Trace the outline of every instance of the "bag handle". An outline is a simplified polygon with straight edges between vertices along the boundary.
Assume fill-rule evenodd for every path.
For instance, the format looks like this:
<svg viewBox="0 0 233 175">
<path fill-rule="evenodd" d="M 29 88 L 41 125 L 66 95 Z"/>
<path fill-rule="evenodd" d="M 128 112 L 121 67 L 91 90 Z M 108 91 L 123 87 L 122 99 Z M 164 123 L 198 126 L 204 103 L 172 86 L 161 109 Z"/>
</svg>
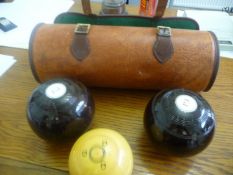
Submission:
<svg viewBox="0 0 233 175">
<path fill-rule="evenodd" d="M 167 4 L 168 0 L 158 0 L 158 2 L 155 16 L 153 17 L 162 17 L 165 11 Z"/>
<path fill-rule="evenodd" d="M 89 15 L 93 14 L 92 13 L 91 4 L 90 0 L 81 0 L 83 10 L 84 14 Z"/>
<path fill-rule="evenodd" d="M 162 17 L 166 8 L 167 5 L 167 1 L 169 0 L 158 0 L 158 2 L 155 16 L 153 17 Z M 92 14 L 91 4 L 90 0 L 81 0 L 83 10 L 84 14 L 88 15 L 92 15 L 93 13 Z"/>
</svg>

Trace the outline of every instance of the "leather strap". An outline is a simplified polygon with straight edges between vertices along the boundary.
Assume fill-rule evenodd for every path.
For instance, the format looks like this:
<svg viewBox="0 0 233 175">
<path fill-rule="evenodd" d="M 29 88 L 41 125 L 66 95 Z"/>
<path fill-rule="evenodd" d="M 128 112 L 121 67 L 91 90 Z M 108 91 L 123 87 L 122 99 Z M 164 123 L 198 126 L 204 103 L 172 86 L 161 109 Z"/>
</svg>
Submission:
<svg viewBox="0 0 233 175">
<path fill-rule="evenodd" d="M 172 56 L 174 51 L 173 46 L 171 39 L 171 29 L 168 27 L 158 26 L 157 38 L 155 43 L 154 44 L 153 49 L 153 53 L 156 59 L 162 64 L 169 60 Z"/>
<path fill-rule="evenodd" d="M 90 28 L 90 25 L 88 24 L 77 24 L 76 28 L 75 29 L 74 34 L 73 41 L 71 45 L 71 52 L 74 56 L 76 58 L 80 61 L 81 61 L 87 57 L 89 55 L 90 51 L 90 46 L 88 37 L 88 33 Z"/>
<path fill-rule="evenodd" d="M 82 5 L 84 14 L 89 15 L 93 14 L 92 13 L 91 7 L 90 0 L 81 0 Z"/>
</svg>

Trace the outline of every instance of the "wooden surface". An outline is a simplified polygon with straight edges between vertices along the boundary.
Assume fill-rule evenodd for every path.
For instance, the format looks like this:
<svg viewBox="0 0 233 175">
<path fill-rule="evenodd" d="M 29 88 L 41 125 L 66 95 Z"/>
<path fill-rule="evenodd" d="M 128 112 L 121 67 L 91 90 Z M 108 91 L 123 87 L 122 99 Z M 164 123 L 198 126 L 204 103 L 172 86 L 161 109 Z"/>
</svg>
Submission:
<svg viewBox="0 0 233 175">
<path fill-rule="evenodd" d="M 133 175 L 145 175 L 194 174 L 214 174 L 218 175 L 229 174 L 233 174 L 233 76 L 233 60 L 222 58 L 217 79 L 212 89 L 208 92 L 201 93 L 210 104 L 216 113 L 217 126 L 214 138 L 209 147 L 199 154 L 195 156 L 187 158 L 179 158 L 166 156 L 154 149 L 143 128 L 143 115 L 145 107 L 150 98 L 157 93 L 153 91 L 129 90 L 106 89 L 100 87 L 99 89 L 93 88 L 90 89 L 96 104 L 96 111 L 93 123 L 92 128 L 98 128 L 100 127 L 113 129 L 121 133 L 128 141 L 132 149 L 134 157 L 134 164 Z M 0 79 L 0 175 L 36 175 L 49 174 L 59 175 L 68 174 L 68 158 L 73 142 L 68 142 L 61 145 L 54 145 L 46 142 L 36 136 L 29 126 L 26 119 L 26 109 L 27 101 L 33 90 L 39 85 L 33 78 L 28 61 L 28 57 L 27 50 L 0 47 L 0 54 L 7 54 L 15 56 L 17 62 Z"/>
</svg>

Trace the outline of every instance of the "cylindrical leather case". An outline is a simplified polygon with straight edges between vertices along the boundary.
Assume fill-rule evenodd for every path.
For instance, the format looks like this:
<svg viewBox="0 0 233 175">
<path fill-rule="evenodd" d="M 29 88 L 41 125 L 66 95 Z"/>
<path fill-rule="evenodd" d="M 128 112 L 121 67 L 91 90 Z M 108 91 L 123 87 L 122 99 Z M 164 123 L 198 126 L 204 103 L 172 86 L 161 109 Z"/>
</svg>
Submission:
<svg viewBox="0 0 233 175">
<path fill-rule="evenodd" d="M 76 79 L 82 82 L 87 86 L 92 87 L 109 87 L 118 88 L 151 89 L 184 88 L 196 91 L 206 91 L 210 89 L 213 84 L 216 77 L 219 63 L 219 53 L 218 44 L 215 36 L 212 32 L 177 29 L 171 29 L 164 27 L 157 28 L 143 27 L 102 26 L 94 25 L 90 26 L 83 24 L 78 26 L 70 24 L 38 24 L 32 33 L 30 41 L 29 54 L 32 71 L 36 79 L 41 82 L 54 78 L 62 77 Z"/>
</svg>

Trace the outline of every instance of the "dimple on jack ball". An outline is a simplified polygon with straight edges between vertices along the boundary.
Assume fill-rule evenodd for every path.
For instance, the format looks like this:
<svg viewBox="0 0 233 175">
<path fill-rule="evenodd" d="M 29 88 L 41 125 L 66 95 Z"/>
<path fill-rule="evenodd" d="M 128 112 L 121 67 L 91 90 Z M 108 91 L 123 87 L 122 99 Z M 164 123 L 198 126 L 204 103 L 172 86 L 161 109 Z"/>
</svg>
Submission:
<svg viewBox="0 0 233 175">
<path fill-rule="evenodd" d="M 200 152 L 206 148 L 210 143 L 214 135 L 215 127 L 215 115 L 211 107 L 205 99 L 200 95 L 194 92 L 188 90 L 182 89 L 174 89 L 172 90 L 166 90 L 162 91 L 152 98 L 147 105 L 144 116 L 144 125 L 147 133 L 149 137 L 152 141 L 156 149 L 170 155 L 175 156 L 191 156 L 196 154 Z"/>
<path fill-rule="evenodd" d="M 27 108 L 27 118 L 30 125 L 34 132 L 40 137 L 46 140 L 53 141 L 61 141 L 72 138 L 77 138 L 82 134 L 89 128 L 91 123 L 93 119 L 94 111 L 94 102 L 87 88 L 80 82 L 75 82 L 69 79 L 57 78 L 59 79 L 53 79 L 45 82 L 40 85 L 33 91 L 31 96 L 30 96 Z"/>
</svg>

